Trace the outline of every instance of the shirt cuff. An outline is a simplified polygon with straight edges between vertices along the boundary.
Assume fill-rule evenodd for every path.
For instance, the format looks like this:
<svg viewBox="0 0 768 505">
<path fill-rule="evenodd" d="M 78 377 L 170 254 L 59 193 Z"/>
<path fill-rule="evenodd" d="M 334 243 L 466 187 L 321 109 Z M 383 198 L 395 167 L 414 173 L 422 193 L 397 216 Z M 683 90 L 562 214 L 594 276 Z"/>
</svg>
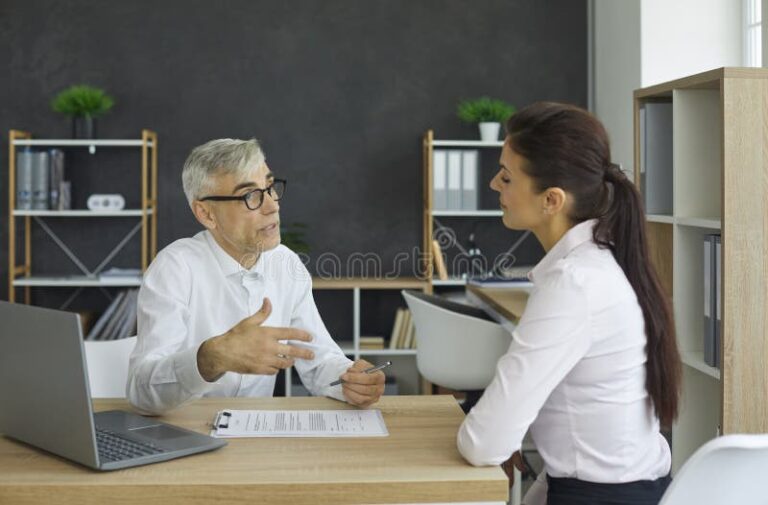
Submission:
<svg viewBox="0 0 768 505">
<path fill-rule="evenodd" d="M 197 359 L 198 351 L 203 342 L 198 345 L 175 354 L 174 365 L 174 370 L 178 381 L 187 392 L 193 395 L 201 395 L 208 391 L 213 387 L 215 383 L 206 381 L 201 375 L 198 368 Z"/>
<path fill-rule="evenodd" d="M 335 386 L 328 386 L 324 388 L 324 396 L 330 397 L 341 401 L 346 402 L 346 399 L 343 394 L 343 384 L 339 384 Z M 340 367 L 338 372 L 332 380 L 327 383 L 329 383 L 338 379 L 344 374 L 353 363 L 352 361 L 347 360 L 347 363 L 340 363 Z"/>
</svg>

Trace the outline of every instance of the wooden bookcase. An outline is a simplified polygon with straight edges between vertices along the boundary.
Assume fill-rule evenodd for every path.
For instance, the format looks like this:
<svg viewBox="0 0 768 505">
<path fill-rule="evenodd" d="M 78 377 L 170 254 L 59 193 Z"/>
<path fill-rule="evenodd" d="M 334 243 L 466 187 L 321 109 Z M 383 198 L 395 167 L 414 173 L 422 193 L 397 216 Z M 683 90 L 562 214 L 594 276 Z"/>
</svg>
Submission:
<svg viewBox="0 0 768 505">
<path fill-rule="evenodd" d="M 647 215 L 647 225 L 652 259 L 673 302 L 677 337 L 684 364 L 682 410 L 672 432 L 673 470 L 677 470 L 702 444 L 720 434 L 768 432 L 768 280 L 768 119 L 768 69 L 722 68 L 634 91 L 635 181 L 641 186 L 640 165 L 641 159 L 640 110 L 648 102 L 670 102 L 672 107 L 672 213 L 667 215 Z M 722 235 L 722 330 L 721 365 L 719 369 L 708 366 L 703 357 L 704 308 L 703 279 L 703 236 L 712 233 Z"/>
</svg>

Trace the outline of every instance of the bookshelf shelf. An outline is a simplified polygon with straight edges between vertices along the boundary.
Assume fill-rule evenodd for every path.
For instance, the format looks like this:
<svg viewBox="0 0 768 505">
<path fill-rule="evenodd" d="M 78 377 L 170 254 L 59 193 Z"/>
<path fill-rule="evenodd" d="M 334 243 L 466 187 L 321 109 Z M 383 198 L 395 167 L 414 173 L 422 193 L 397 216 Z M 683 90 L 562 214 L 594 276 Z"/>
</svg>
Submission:
<svg viewBox="0 0 768 505">
<path fill-rule="evenodd" d="M 65 211 L 49 210 L 13 210 L 13 216 L 19 217 L 26 216 L 49 217 L 140 217 L 145 214 L 150 215 L 154 213 L 153 209 L 147 209 L 145 212 L 140 209 L 131 209 L 115 211 L 94 211 L 82 209 L 80 210 L 69 210 Z"/>
<path fill-rule="evenodd" d="M 682 352 L 681 357 L 684 364 L 705 374 L 710 377 L 719 381 L 721 378 L 721 374 L 719 369 L 705 364 L 703 352 L 698 351 L 694 352 L 688 352 Z"/>
<path fill-rule="evenodd" d="M 445 210 L 432 210 L 431 212 L 432 216 L 439 217 L 499 217 L 503 216 L 503 211 L 499 210 L 483 210 L 467 211 Z"/>
<path fill-rule="evenodd" d="M 721 229 L 721 219 L 706 218 L 684 217 L 676 218 L 676 223 L 682 226 L 685 226 L 699 228 L 712 230 L 716 230 L 716 231 Z"/>
<path fill-rule="evenodd" d="M 13 146 L 46 147 L 141 147 L 146 144 L 142 139 L 93 139 L 89 140 L 71 139 L 16 139 L 12 143 Z M 148 148 L 153 148 L 155 144 L 151 141 L 146 143 Z"/>
<path fill-rule="evenodd" d="M 136 287 L 141 285 L 142 277 L 128 278 L 124 277 L 114 278 L 104 278 L 84 276 L 31 276 L 12 279 L 13 286 L 18 287 L 122 287 Z"/>
<path fill-rule="evenodd" d="M 658 223 L 665 224 L 674 224 L 674 217 L 669 215 L 647 215 L 646 217 L 648 222 Z"/>
<path fill-rule="evenodd" d="M 502 141 L 489 142 L 469 140 L 440 140 L 434 139 L 431 144 L 435 147 L 479 147 L 498 148 L 503 147 L 504 142 Z"/>
<path fill-rule="evenodd" d="M 672 467 L 674 472 L 702 445 L 719 434 L 768 432 L 768 384 L 765 379 L 768 375 L 768 322 L 763 316 L 768 300 L 768 275 L 762 267 L 768 244 L 768 230 L 764 225 L 768 209 L 768 192 L 760 182 L 768 170 L 768 161 L 762 156 L 768 142 L 768 125 L 763 120 L 763 112 L 768 105 L 768 70 L 723 68 L 634 91 L 635 167 L 654 154 L 641 139 L 657 132 L 648 129 L 647 116 L 644 131 L 641 111 L 650 103 L 671 103 L 672 111 L 665 124 L 657 125 L 659 131 L 672 132 L 672 212 L 659 212 L 647 217 L 650 252 L 664 287 L 673 302 L 677 337 L 683 363 L 683 385 L 680 415 L 672 430 Z M 704 298 L 704 253 L 705 236 L 719 233 L 721 240 L 721 324 L 720 369 L 710 366 L 704 361 L 705 308 Z M 656 197 L 652 184 L 644 188 L 640 171 L 636 171 L 636 184 Z"/>
</svg>

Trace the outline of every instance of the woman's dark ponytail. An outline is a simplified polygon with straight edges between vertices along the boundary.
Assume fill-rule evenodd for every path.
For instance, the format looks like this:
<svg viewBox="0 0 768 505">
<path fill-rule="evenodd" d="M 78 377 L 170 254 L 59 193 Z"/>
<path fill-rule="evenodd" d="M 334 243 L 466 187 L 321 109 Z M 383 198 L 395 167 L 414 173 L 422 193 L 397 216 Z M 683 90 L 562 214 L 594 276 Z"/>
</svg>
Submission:
<svg viewBox="0 0 768 505">
<path fill-rule="evenodd" d="M 646 388 L 662 426 L 669 428 L 678 414 L 682 367 L 676 341 L 671 303 L 649 258 L 644 211 L 639 192 L 618 166 L 611 162 L 608 136 L 600 121 L 583 109 L 566 104 L 539 102 L 523 109 L 509 119 L 507 129 L 512 148 L 527 160 L 524 169 L 534 181 L 539 191 L 558 186 L 574 197 L 570 218 L 576 223 L 591 219 L 599 220 L 594 229 L 595 243 L 611 251 L 635 292 L 644 317 L 647 339 Z"/>
<path fill-rule="evenodd" d="M 669 428 L 678 414 L 679 395 L 682 369 L 674 328 L 674 322 L 671 305 L 650 260 L 647 242 L 645 218 L 640 195 L 635 186 L 615 165 L 610 165 L 606 171 L 606 183 L 611 186 L 607 212 L 600 217 L 594 231 L 596 243 L 610 249 L 627 277 L 637 296 L 645 321 L 647 340 L 646 388 L 662 425 Z"/>
</svg>

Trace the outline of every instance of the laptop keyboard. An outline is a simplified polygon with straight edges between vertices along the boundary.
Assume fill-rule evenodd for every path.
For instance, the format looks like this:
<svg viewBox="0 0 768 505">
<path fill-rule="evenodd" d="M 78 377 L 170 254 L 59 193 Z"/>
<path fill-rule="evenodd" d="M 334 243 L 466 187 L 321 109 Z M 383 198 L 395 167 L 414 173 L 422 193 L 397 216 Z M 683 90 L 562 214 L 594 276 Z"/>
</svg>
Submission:
<svg viewBox="0 0 768 505">
<path fill-rule="evenodd" d="M 149 455 L 161 453 L 165 451 L 153 444 L 134 441 L 120 435 L 111 431 L 100 428 L 96 428 L 96 438 L 100 461 L 104 463 L 136 458 Z"/>
</svg>

